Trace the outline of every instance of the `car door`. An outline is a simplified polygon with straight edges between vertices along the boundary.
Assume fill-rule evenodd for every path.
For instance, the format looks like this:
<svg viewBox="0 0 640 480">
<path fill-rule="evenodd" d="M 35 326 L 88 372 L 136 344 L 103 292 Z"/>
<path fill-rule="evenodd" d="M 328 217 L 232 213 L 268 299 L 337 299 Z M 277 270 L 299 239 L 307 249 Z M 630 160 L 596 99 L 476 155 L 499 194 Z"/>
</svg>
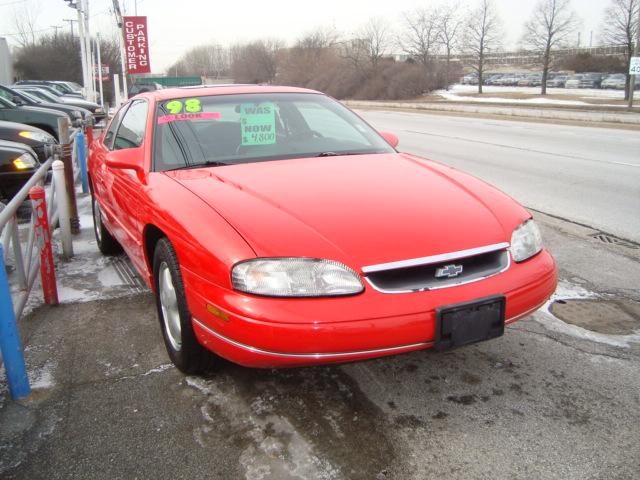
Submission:
<svg viewBox="0 0 640 480">
<path fill-rule="evenodd" d="M 113 178 L 111 174 L 111 170 L 106 167 L 106 157 L 109 152 L 113 150 L 116 134 L 124 115 L 130 105 L 125 103 L 120 109 L 113 118 L 106 132 L 92 147 L 92 151 L 89 168 L 90 168 L 93 191 L 106 219 L 106 223 L 111 226 L 110 231 L 115 230 L 112 192 L 113 188 Z"/>
<path fill-rule="evenodd" d="M 142 200 L 143 185 L 141 183 L 139 173 L 132 169 L 115 168 L 107 167 L 109 176 L 112 180 L 111 196 L 113 211 L 120 228 L 116 237 L 131 257 L 140 258 L 142 254 L 142 245 L 140 232 L 140 207 Z M 129 149 L 135 149 L 140 157 L 139 164 L 144 165 L 144 145 L 147 121 L 148 105 L 146 99 L 132 101 L 117 129 L 113 145 L 113 151 Z"/>
</svg>

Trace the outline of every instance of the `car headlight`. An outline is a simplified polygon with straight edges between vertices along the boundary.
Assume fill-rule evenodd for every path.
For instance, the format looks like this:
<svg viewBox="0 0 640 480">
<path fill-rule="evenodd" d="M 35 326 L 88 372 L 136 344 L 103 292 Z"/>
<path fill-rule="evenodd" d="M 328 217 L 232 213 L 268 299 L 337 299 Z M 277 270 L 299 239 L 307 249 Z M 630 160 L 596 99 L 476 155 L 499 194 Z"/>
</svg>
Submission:
<svg viewBox="0 0 640 480">
<path fill-rule="evenodd" d="M 22 131 L 19 132 L 19 136 L 44 143 L 55 143 L 54 137 L 47 133 L 42 132 Z"/>
<path fill-rule="evenodd" d="M 519 227 L 514 230 L 511 239 L 511 255 L 515 262 L 521 262 L 533 256 L 541 251 L 542 247 L 542 240 L 540 231 L 534 220 L 530 219 L 521 224 Z"/>
<path fill-rule="evenodd" d="M 359 293 L 363 291 L 363 286 L 357 273 L 348 267 L 336 261 L 310 258 L 275 258 L 257 259 L 240 262 L 232 268 L 232 283 L 234 288 L 241 291 L 258 295 L 281 297 L 312 297 L 350 295 Z"/>
<path fill-rule="evenodd" d="M 36 168 L 37 162 L 30 153 L 25 153 L 13 161 L 15 168 L 19 170 L 25 170 L 29 169 Z"/>
<path fill-rule="evenodd" d="M 105 113 L 104 112 L 103 108 L 99 107 L 97 107 L 94 111 L 94 113 L 99 114 Z"/>
</svg>

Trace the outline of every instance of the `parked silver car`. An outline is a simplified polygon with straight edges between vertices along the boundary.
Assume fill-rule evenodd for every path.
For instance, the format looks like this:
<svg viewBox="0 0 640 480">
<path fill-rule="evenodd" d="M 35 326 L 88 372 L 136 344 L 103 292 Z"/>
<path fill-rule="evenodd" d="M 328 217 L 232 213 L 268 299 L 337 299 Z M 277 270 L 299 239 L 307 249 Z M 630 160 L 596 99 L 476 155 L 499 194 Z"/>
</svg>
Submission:
<svg viewBox="0 0 640 480">
<path fill-rule="evenodd" d="M 580 88 L 581 83 L 585 75 L 581 74 L 577 74 L 571 76 L 567 79 L 565 84 L 565 88 Z"/>
<path fill-rule="evenodd" d="M 611 89 L 624 90 L 626 87 L 626 74 L 613 74 L 608 76 L 602 81 L 601 86 L 602 89 Z"/>
<path fill-rule="evenodd" d="M 557 75 L 553 77 L 555 78 L 549 79 L 547 80 L 546 85 L 547 87 L 556 88 L 564 88 L 566 83 L 569 78 L 569 76 L 565 75 Z"/>
</svg>

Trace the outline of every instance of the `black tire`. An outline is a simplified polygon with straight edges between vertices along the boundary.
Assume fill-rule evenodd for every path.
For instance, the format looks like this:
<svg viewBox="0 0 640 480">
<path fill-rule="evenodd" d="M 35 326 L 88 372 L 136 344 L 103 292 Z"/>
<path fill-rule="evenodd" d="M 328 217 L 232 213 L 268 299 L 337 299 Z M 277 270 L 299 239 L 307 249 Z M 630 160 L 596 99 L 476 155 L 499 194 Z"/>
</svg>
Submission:
<svg viewBox="0 0 640 480">
<path fill-rule="evenodd" d="M 179 370 L 186 374 L 194 374 L 203 372 L 211 367 L 215 362 L 215 355 L 203 347 L 196 338 L 192 323 L 192 317 L 188 308 L 184 292 L 184 286 L 176 254 L 168 238 L 162 238 L 157 242 L 154 252 L 153 264 L 154 286 L 157 310 L 165 345 L 170 359 Z M 161 281 L 166 285 L 169 280 L 163 275 L 169 275 L 172 289 L 164 289 L 165 294 L 164 305 L 161 290 Z M 170 320 L 173 314 L 173 322 Z M 171 325 L 175 325 L 173 331 Z"/>
<path fill-rule="evenodd" d="M 96 198 L 92 194 L 92 212 L 94 227 L 94 233 L 99 250 L 105 255 L 112 255 L 120 253 L 122 251 L 122 247 L 107 229 L 102 221 L 102 217 L 99 204 Z"/>
</svg>

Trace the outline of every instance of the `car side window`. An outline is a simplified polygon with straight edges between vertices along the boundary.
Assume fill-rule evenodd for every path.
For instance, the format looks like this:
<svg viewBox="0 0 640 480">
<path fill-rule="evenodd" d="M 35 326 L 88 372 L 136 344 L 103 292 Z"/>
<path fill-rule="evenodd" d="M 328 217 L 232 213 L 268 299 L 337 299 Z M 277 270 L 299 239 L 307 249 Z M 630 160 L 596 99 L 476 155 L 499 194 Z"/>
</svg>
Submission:
<svg viewBox="0 0 640 480">
<path fill-rule="evenodd" d="M 115 137 L 116 132 L 120 124 L 120 122 L 124 114 L 129 107 L 129 105 L 125 105 L 119 110 L 113 118 L 105 135 L 104 140 L 104 144 L 109 150 L 113 150 L 113 144 Z"/>
<path fill-rule="evenodd" d="M 148 106 L 146 101 L 139 100 L 133 102 L 126 112 L 118 129 L 115 139 L 113 149 L 115 150 L 131 148 L 136 148 L 142 145 L 144 138 L 146 127 Z"/>
</svg>

